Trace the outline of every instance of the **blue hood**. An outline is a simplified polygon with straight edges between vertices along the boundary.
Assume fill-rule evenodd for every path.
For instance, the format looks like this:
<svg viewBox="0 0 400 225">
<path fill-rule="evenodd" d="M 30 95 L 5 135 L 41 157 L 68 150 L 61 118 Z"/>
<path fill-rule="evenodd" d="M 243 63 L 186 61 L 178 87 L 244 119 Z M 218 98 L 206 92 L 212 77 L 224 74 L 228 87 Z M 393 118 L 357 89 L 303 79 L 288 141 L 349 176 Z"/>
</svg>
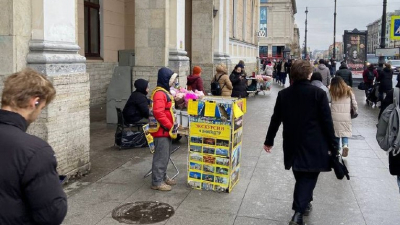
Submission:
<svg viewBox="0 0 400 225">
<path fill-rule="evenodd" d="M 170 79 L 174 73 L 173 71 L 168 68 L 164 67 L 160 69 L 159 68 L 158 75 L 157 86 L 161 87 L 167 90 L 168 91 L 170 91 L 170 87 L 169 82 Z"/>
</svg>

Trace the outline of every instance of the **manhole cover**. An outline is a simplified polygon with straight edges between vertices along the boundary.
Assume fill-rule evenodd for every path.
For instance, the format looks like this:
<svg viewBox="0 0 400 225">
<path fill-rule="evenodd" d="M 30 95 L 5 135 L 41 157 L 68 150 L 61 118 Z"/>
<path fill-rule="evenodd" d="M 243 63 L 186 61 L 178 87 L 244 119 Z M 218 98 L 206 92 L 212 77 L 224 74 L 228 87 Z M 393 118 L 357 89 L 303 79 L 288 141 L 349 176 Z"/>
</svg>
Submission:
<svg viewBox="0 0 400 225">
<path fill-rule="evenodd" d="M 364 139 L 366 138 L 361 135 L 351 135 L 353 136 L 348 139 L 361 140 L 366 140 Z"/>
<path fill-rule="evenodd" d="M 166 203 L 146 201 L 140 201 L 142 202 L 129 203 L 119 206 L 113 210 L 112 215 L 113 218 L 121 223 L 132 224 L 150 224 L 160 222 L 168 219 L 173 216 L 174 212 L 174 208 Z"/>
</svg>

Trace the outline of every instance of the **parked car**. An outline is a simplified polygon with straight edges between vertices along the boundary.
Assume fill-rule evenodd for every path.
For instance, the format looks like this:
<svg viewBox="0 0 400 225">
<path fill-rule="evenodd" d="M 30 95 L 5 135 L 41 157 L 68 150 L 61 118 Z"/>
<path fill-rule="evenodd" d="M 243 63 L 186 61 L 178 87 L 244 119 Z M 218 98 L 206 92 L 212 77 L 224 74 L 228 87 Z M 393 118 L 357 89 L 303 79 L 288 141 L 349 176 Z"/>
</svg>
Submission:
<svg viewBox="0 0 400 225">
<path fill-rule="evenodd" d="M 400 60 L 391 60 L 387 62 L 390 64 L 391 64 L 394 74 L 398 75 L 400 72 Z"/>
</svg>

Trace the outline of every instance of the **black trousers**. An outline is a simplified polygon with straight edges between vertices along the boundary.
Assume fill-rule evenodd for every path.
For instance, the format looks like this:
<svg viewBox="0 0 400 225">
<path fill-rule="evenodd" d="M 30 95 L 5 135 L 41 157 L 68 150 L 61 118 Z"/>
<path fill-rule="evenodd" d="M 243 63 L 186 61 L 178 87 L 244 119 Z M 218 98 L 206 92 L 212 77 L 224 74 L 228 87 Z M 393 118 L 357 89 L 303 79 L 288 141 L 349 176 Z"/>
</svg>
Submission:
<svg viewBox="0 0 400 225">
<path fill-rule="evenodd" d="M 313 199 L 313 192 L 317 182 L 318 178 L 320 172 L 307 172 L 293 171 L 294 176 L 296 181 L 294 192 L 294 197 L 292 209 L 296 212 L 304 213 L 308 205 Z"/>
</svg>

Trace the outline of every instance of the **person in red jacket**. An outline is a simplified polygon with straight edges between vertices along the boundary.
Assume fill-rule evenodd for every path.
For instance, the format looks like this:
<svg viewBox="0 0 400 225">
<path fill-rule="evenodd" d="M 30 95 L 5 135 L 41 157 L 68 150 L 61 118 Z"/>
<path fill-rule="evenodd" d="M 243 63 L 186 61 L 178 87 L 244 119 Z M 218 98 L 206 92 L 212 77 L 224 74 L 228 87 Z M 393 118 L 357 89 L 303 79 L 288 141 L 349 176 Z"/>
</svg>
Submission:
<svg viewBox="0 0 400 225">
<path fill-rule="evenodd" d="M 152 95 L 153 109 L 153 113 L 154 117 L 157 122 L 157 128 L 154 132 L 150 131 L 151 135 L 154 137 L 155 151 L 153 156 L 152 169 L 152 190 L 168 191 L 172 190 L 171 185 L 175 185 L 177 181 L 168 178 L 166 173 L 172 147 L 172 138 L 176 138 L 172 131 L 174 129 L 175 119 L 173 114 L 174 102 L 173 96 L 170 93 L 170 87 L 174 85 L 177 74 L 167 68 L 163 67 L 158 72 L 157 86 Z"/>
<path fill-rule="evenodd" d="M 367 97 L 368 92 L 368 89 L 372 88 L 375 78 L 378 78 L 378 73 L 373 64 L 370 64 L 366 70 L 364 70 L 363 75 L 363 80 L 365 84 L 365 94 L 367 98 L 368 96 Z"/>
<path fill-rule="evenodd" d="M 196 65 L 193 69 L 193 74 L 187 77 L 187 84 L 188 90 L 196 91 L 202 91 L 204 94 L 204 90 L 203 81 L 201 77 L 201 71 L 202 73 L 201 67 L 197 66 Z"/>
</svg>

